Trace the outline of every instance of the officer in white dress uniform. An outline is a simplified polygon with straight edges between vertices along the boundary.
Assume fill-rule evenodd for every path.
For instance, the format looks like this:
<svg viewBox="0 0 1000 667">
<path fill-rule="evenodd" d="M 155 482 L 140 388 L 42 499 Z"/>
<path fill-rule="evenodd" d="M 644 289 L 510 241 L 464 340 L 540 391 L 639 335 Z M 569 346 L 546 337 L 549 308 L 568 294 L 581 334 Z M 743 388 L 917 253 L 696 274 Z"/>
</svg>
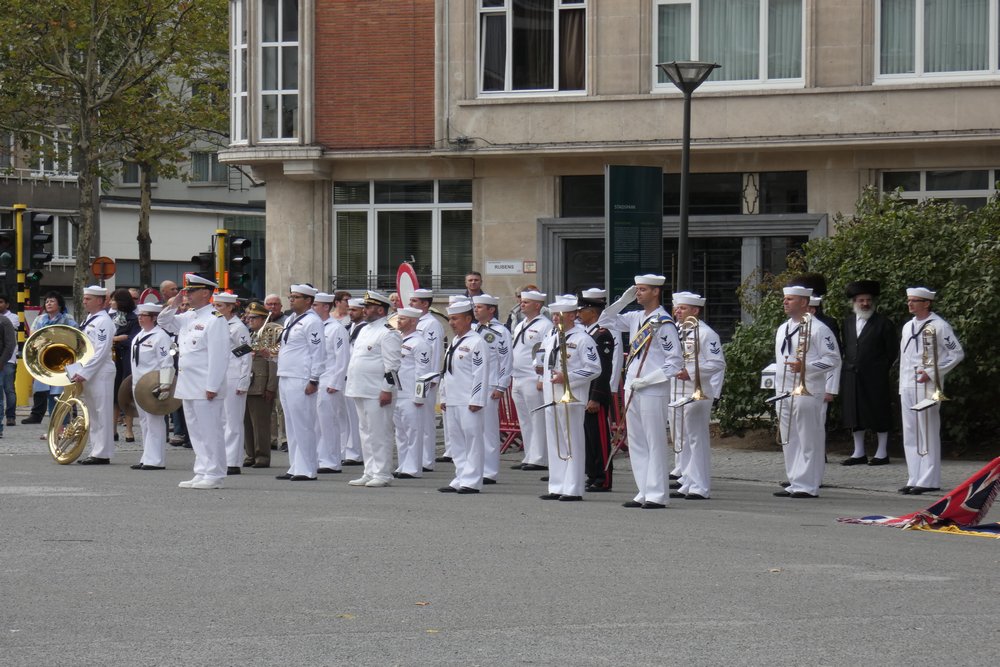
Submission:
<svg viewBox="0 0 1000 667">
<path fill-rule="evenodd" d="M 324 326 L 326 354 L 325 368 L 321 377 L 316 420 L 316 438 L 318 445 L 318 472 L 324 474 L 341 473 L 342 444 L 347 426 L 345 411 L 346 406 L 344 392 L 347 368 L 350 356 L 350 345 L 347 329 L 331 314 L 336 295 L 318 291 L 315 297 L 313 308 Z"/>
<path fill-rule="evenodd" d="M 538 348 L 552 328 L 552 322 L 540 313 L 547 295 L 530 289 L 521 293 L 521 311 L 524 317 L 513 330 L 511 347 L 512 363 L 512 396 L 519 422 L 524 450 L 523 462 L 513 467 L 525 470 L 547 470 L 547 453 L 545 441 L 545 419 L 543 410 L 532 412 L 544 403 L 542 393 L 537 386 L 541 378 L 536 367 L 536 356 Z"/>
<path fill-rule="evenodd" d="M 940 400 L 933 400 L 935 392 L 943 388 L 945 376 L 964 359 L 964 351 L 950 324 L 930 310 L 937 293 L 925 287 L 907 288 L 907 306 L 914 319 L 903 325 L 900 344 L 899 391 L 901 402 L 904 448 L 908 472 L 907 484 L 899 490 L 902 494 L 918 495 L 940 489 L 941 464 L 940 419 Z M 934 403 L 920 411 L 913 411 L 911 406 L 930 403 L 924 399 L 932 399 Z M 924 341 L 936 343 L 936 348 L 926 346 Z M 936 374 L 934 363 L 937 359 Z"/>
<path fill-rule="evenodd" d="M 83 465 L 109 464 L 114 451 L 113 434 L 114 430 L 113 389 L 115 371 L 112 356 L 112 339 L 116 328 L 105 309 L 107 289 L 99 286 L 89 286 L 84 289 L 83 306 L 88 315 L 80 328 L 93 345 L 95 353 L 89 362 L 79 367 L 71 379 L 82 387 L 81 398 L 89 411 L 90 419 L 89 439 L 91 444 L 90 456 L 77 461 Z"/>
<path fill-rule="evenodd" d="M 487 343 L 473 328 L 473 302 L 459 301 L 448 308 L 449 324 L 454 335 L 445 356 L 443 377 L 441 387 L 441 403 L 448 426 L 446 432 L 455 468 L 455 476 L 448 486 L 440 488 L 441 493 L 477 494 L 482 489 L 484 465 L 484 407 L 489 399 L 490 385 L 490 361 Z"/>
<path fill-rule="evenodd" d="M 352 400 L 348 400 L 345 394 L 342 415 L 345 419 L 339 420 L 348 424 L 347 431 L 342 442 L 342 448 L 343 466 L 363 465 L 360 437 L 358 423 L 358 414 Z M 355 342 L 361 331 L 367 324 L 364 312 L 365 308 L 364 299 L 358 298 L 350 298 L 348 302 L 348 316 L 350 323 L 346 327 L 349 338 L 349 356 L 353 351 Z"/>
<path fill-rule="evenodd" d="M 157 323 L 157 316 L 162 309 L 161 305 L 144 303 L 137 306 L 137 318 L 142 331 L 133 338 L 130 350 L 132 365 L 132 382 L 133 390 L 141 378 L 148 373 L 162 369 L 173 371 L 173 357 L 170 353 L 173 339 Z M 139 463 L 131 465 L 131 469 L 146 470 L 161 470 L 165 468 L 165 453 L 167 437 L 165 419 L 160 415 L 150 415 L 136 403 L 142 437 L 143 453 Z"/>
<path fill-rule="evenodd" d="M 832 332 L 819 318 L 811 317 L 809 325 L 810 334 L 803 366 L 797 356 L 803 323 L 803 316 L 808 314 L 807 309 L 813 289 L 800 286 L 784 287 L 783 308 L 790 319 L 778 328 L 775 339 L 775 355 L 778 371 L 775 382 L 777 397 L 794 391 L 803 373 L 807 394 L 778 399 L 776 407 L 780 415 L 779 428 L 782 435 L 784 462 L 789 485 L 786 489 L 774 493 L 779 497 L 804 498 L 817 498 L 825 466 L 825 428 L 822 421 L 823 405 L 827 391 L 830 374 L 839 380 L 840 355 Z"/>
<path fill-rule="evenodd" d="M 367 291 L 365 297 L 365 315 L 367 322 L 355 341 L 348 368 L 345 393 L 353 402 L 358 416 L 361 445 L 365 468 L 362 476 L 349 482 L 350 485 L 374 488 L 389 486 L 392 479 L 391 467 L 393 444 L 393 406 L 394 396 L 399 386 L 398 374 L 401 355 L 401 337 L 398 331 L 389 325 L 386 317 L 391 304 L 390 299 L 375 291 Z"/>
<path fill-rule="evenodd" d="M 417 325 L 417 330 L 427 342 L 431 350 L 431 372 L 440 372 L 446 343 L 446 336 L 442 323 L 430 310 L 433 300 L 433 291 L 428 289 L 416 289 L 409 300 L 409 307 L 421 310 L 421 316 Z M 422 470 L 434 471 L 437 439 L 435 409 L 420 412 L 423 421 L 421 425 Z M 437 405 L 439 377 L 425 384 L 426 403 L 432 407 Z M 449 452 L 446 450 L 442 458 L 445 462 L 450 459 Z"/>
<path fill-rule="evenodd" d="M 433 412 L 434 406 L 426 397 L 426 388 L 435 372 L 432 362 L 433 357 L 432 348 L 417 329 L 419 320 L 424 313 L 418 308 L 406 307 L 397 310 L 397 327 L 402 337 L 400 369 L 398 373 L 399 385 L 393 413 L 398 464 L 393 476 L 398 479 L 421 478 L 423 469 L 424 415 L 429 410 Z M 434 377 L 432 381 L 437 382 L 440 377 Z"/>
<path fill-rule="evenodd" d="M 285 420 L 285 427 L 288 440 L 289 468 L 285 474 L 276 476 L 276 479 L 296 481 L 316 480 L 319 467 L 316 432 L 319 381 L 325 369 L 326 350 L 323 324 L 311 306 L 318 290 L 309 284 L 293 284 L 290 288 L 289 301 L 292 312 L 286 319 L 278 354 L 279 395 Z"/>
<path fill-rule="evenodd" d="M 669 413 L 672 436 L 676 446 L 679 439 L 681 450 L 677 455 L 680 471 L 680 491 L 670 493 L 670 497 L 694 500 L 709 499 L 711 491 L 710 443 L 709 426 L 713 401 L 721 396 L 726 365 L 720 339 L 717 333 L 701 319 L 706 299 L 700 295 L 689 292 L 679 292 L 672 295 L 674 317 L 680 326 L 687 317 L 698 318 L 697 351 L 697 373 L 704 400 L 689 400 L 696 388 L 695 341 L 693 330 L 686 332 L 681 338 L 685 366 L 671 379 L 673 404 L 687 401 L 678 407 L 672 407 Z"/>
<path fill-rule="evenodd" d="M 177 335 L 179 357 L 177 382 L 174 397 L 181 399 L 189 435 L 195 455 L 193 479 L 178 483 L 180 488 L 219 489 L 223 487 L 227 467 L 224 433 L 224 400 L 220 395 L 226 390 L 226 372 L 231 351 L 227 324 L 211 306 L 212 292 L 219 285 L 208 279 L 189 273 L 184 291 L 169 300 L 157 319 L 162 328 Z M 178 314 L 177 308 L 186 292 L 190 309 Z"/>
<path fill-rule="evenodd" d="M 213 300 L 215 308 L 227 325 L 230 345 L 223 405 L 225 422 L 224 435 L 226 446 L 227 475 L 241 474 L 241 462 L 243 458 L 245 445 L 245 432 L 244 421 L 248 390 L 251 378 L 252 356 L 249 346 L 250 334 L 246 326 L 237 315 L 237 295 L 225 292 L 216 294 Z"/>
<path fill-rule="evenodd" d="M 545 500 L 582 501 L 585 484 L 586 448 L 584 425 L 585 409 L 592 381 L 601 375 L 601 364 L 595 341 L 576 320 L 578 309 L 577 300 L 561 299 L 548 306 L 555 324 L 541 347 L 543 363 L 542 382 L 549 466 L 548 492 L 540 497 Z M 574 401 L 561 403 L 567 384 Z M 564 375 L 562 357 L 565 351 L 567 375 Z M 562 337 L 559 333 L 560 327 L 564 332 Z M 564 340 L 565 350 L 561 348 Z"/>
<path fill-rule="evenodd" d="M 634 277 L 634 285 L 617 301 L 606 308 L 597 323 L 614 332 L 629 331 L 629 357 L 626 363 L 625 388 L 627 405 L 626 420 L 630 461 L 638 491 L 633 500 L 624 503 L 624 507 L 653 509 L 664 508 L 669 502 L 667 484 L 667 430 L 666 405 L 670 391 L 669 379 L 675 376 L 684 365 L 677 333 L 673 320 L 660 305 L 664 276 L 647 274 Z M 621 314 L 622 310 L 634 299 L 643 310 Z"/>
<path fill-rule="evenodd" d="M 472 298 L 476 322 L 475 329 L 486 341 L 490 354 L 490 388 L 489 399 L 485 407 L 485 427 L 484 484 L 495 484 L 499 473 L 501 448 L 499 414 L 500 400 L 510 386 L 512 369 L 511 344 L 511 334 L 498 320 L 499 298 L 488 294 L 483 294 Z"/>
</svg>

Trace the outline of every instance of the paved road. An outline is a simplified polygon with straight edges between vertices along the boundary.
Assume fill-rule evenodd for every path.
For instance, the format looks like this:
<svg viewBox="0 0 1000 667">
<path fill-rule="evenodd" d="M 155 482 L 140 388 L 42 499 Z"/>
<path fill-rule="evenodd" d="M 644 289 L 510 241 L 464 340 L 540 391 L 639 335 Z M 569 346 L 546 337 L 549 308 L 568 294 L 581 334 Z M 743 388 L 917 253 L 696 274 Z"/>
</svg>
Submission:
<svg viewBox="0 0 1000 667">
<path fill-rule="evenodd" d="M 626 510 L 620 506 L 633 490 L 627 471 L 617 477 L 616 491 L 575 503 L 543 502 L 538 474 L 505 470 L 500 484 L 475 497 L 438 494 L 450 476 L 444 470 L 382 490 L 347 487 L 348 473 L 312 483 L 278 482 L 277 469 L 248 471 L 220 491 L 180 490 L 175 483 L 190 476 L 191 450 L 169 448 L 167 472 L 131 471 L 138 449 L 129 445 L 109 467 L 56 466 L 42 450 L 41 427 L 17 426 L 0 439 L 0 518 L 3 531 L 0 572 L 0 665 L 351 665 L 355 664 L 720 665 L 974 664 L 992 656 L 998 611 L 998 541 L 838 524 L 835 517 L 907 513 L 931 501 L 898 496 L 903 465 L 861 469 L 830 466 L 822 499 L 797 501 L 771 497 L 781 473 L 780 453 L 719 449 L 715 456 L 715 488 L 711 502 L 678 501 L 668 510 Z M 944 482 L 951 487 L 982 464 L 949 462 Z"/>
</svg>

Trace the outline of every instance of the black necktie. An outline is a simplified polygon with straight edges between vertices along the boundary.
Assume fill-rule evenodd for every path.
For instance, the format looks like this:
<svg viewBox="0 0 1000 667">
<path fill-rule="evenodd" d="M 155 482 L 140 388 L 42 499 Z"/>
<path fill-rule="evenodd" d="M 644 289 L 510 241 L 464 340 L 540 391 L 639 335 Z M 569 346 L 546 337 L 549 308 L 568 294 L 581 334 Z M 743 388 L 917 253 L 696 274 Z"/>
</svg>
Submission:
<svg viewBox="0 0 1000 667">
<path fill-rule="evenodd" d="M 784 336 L 784 340 L 782 344 L 781 350 L 782 354 L 786 355 L 791 354 L 794 350 L 792 345 L 791 340 L 800 330 L 800 326 L 796 326 L 796 328 Z"/>
<path fill-rule="evenodd" d="M 95 314 L 88 317 L 88 318 L 81 327 L 81 330 L 85 330 L 88 325 L 97 317 L 97 314 Z"/>
<path fill-rule="evenodd" d="M 138 364 L 139 356 L 139 349 L 142 343 L 154 335 L 151 333 L 136 341 L 133 347 L 133 364 L 136 365 Z"/>
<path fill-rule="evenodd" d="M 910 343 L 914 341 L 915 347 L 915 351 L 919 353 L 920 347 L 920 337 L 924 328 L 930 323 L 929 319 L 923 323 L 918 330 L 909 337 L 904 347 L 904 352 L 906 351 Z M 913 329 L 913 324 L 911 324 L 911 332 Z"/>
<path fill-rule="evenodd" d="M 527 330 L 530 326 L 537 318 L 533 318 L 532 320 L 525 322 L 523 327 L 519 331 L 512 344 L 512 349 L 516 346 L 518 342 L 522 340 Z"/>
<path fill-rule="evenodd" d="M 307 313 L 302 313 L 294 318 L 288 325 L 285 330 L 282 341 L 286 343 L 288 339 L 293 328 Z"/>
<path fill-rule="evenodd" d="M 445 363 L 445 367 L 448 373 L 452 373 L 452 358 L 455 351 L 465 336 L 462 337 L 454 341 L 446 354 Z"/>
<path fill-rule="evenodd" d="M 349 339 L 351 344 L 353 344 L 361 330 L 368 322 L 362 322 L 355 323 L 350 335 Z"/>
</svg>

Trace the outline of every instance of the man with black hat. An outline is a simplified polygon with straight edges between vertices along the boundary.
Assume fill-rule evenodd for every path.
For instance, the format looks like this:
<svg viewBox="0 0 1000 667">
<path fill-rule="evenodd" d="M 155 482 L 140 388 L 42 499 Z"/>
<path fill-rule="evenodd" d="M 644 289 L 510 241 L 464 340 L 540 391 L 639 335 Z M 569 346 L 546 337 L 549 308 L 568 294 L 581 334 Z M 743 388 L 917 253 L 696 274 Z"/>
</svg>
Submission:
<svg viewBox="0 0 1000 667">
<path fill-rule="evenodd" d="M 854 442 L 854 452 L 840 464 L 847 466 L 865 464 L 874 466 L 888 464 L 887 442 L 891 421 L 891 400 L 890 369 L 899 351 L 897 330 L 890 320 L 875 310 L 875 299 L 880 295 L 880 283 L 869 280 L 850 282 L 845 291 L 852 304 L 852 312 L 845 317 L 842 330 L 844 355 L 840 388 L 842 400 L 842 425 L 852 431 Z M 877 435 L 877 451 L 869 461 L 865 453 L 865 430 L 873 430 Z"/>
<path fill-rule="evenodd" d="M 593 288 L 582 291 L 578 302 L 579 308 L 578 317 L 585 330 L 594 340 L 602 371 L 590 384 L 585 410 L 583 426 L 586 445 L 586 463 L 585 468 L 587 492 L 608 492 L 612 489 L 613 466 L 609 465 L 611 440 L 609 429 L 609 414 L 614 391 L 611 386 L 616 370 L 620 375 L 621 355 L 616 344 L 621 338 L 598 324 L 598 320 L 606 305 L 607 290 Z"/>
</svg>

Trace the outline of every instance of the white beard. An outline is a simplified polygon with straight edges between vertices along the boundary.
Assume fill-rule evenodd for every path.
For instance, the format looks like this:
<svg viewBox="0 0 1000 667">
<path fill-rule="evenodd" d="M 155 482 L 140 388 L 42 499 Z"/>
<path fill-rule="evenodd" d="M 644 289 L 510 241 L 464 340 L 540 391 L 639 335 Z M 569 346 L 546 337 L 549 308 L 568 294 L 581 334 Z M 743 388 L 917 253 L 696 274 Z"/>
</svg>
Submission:
<svg viewBox="0 0 1000 667">
<path fill-rule="evenodd" d="M 867 321 L 871 317 L 874 312 L 874 309 L 868 310 L 864 310 L 858 305 L 854 303 L 853 309 L 856 316 L 860 319 Z"/>
</svg>

